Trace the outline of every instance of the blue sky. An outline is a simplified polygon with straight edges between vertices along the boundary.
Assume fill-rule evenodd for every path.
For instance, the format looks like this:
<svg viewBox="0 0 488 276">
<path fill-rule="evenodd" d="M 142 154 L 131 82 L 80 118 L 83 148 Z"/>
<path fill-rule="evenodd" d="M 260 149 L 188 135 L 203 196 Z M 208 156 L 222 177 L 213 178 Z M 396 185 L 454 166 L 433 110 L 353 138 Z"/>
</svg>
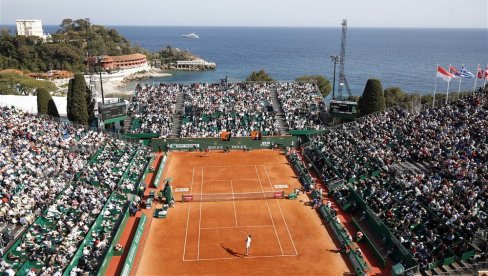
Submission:
<svg viewBox="0 0 488 276">
<path fill-rule="evenodd" d="M 150 25 L 173 26 L 314 26 L 319 27 L 326 26 L 339 27 L 342 18 L 347 18 L 349 27 L 380 27 L 477 28 L 488 28 L 488 0 L 482 0 L 318 0 L 159 0 L 54 0 L 0 0 L 0 24 L 15 24 L 15 19 L 41 19 L 45 25 L 57 25 L 65 18 L 90 18 L 92 23 L 104 25 Z"/>
</svg>

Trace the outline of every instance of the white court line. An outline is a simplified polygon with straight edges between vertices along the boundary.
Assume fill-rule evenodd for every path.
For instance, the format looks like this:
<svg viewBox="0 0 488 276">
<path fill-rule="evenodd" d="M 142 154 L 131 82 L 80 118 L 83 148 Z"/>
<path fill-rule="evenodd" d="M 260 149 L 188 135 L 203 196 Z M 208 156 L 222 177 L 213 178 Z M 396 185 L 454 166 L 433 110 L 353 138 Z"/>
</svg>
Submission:
<svg viewBox="0 0 488 276">
<path fill-rule="evenodd" d="M 278 255 L 260 256 L 252 256 L 234 257 L 215 258 L 207 258 L 188 260 L 183 260 L 186 261 L 206 261 L 221 260 L 240 259 L 248 259 L 263 258 L 267 258 L 286 257 L 295 257 L 299 255 L 289 255 L 281 254 L 283 255 Z"/>
<path fill-rule="evenodd" d="M 183 261 L 185 261 L 186 247 L 187 238 L 189 222 L 190 212 L 191 203 L 190 205 L 189 203 L 188 208 L 187 223 L 185 237 L 184 244 L 183 257 Z M 195 167 L 193 167 L 192 179 L 191 186 L 191 190 L 193 185 L 195 172 Z"/>
<path fill-rule="evenodd" d="M 236 181 L 259 181 L 259 179 L 233 179 L 229 180 L 209 180 L 207 181 L 217 182 L 221 182 Z"/>
<path fill-rule="evenodd" d="M 236 209 L 235 198 L 233 187 L 233 183 L 232 183 L 233 181 L 232 180 L 230 181 L 231 185 L 231 190 L 233 198 L 232 202 L 233 200 L 234 213 L 235 221 L 235 225 L 238 226 L 237 217 Z"/>
<path fill-rule="evenodd" d="M 220 167 L 225 168 L 243 167 L 253 167 L 256 165 L 240 165 L 224 166 L 220 166 L 216 165 L 214 166 L 202 166 L 202 168 Z"/>
<path fill-rule="evenodd" d="M 203 230 L 207 230 L 224 229 L 230 229 L 247 228 L 252 228 L 269 227 L 273 227 L 273 225 L 256 225 L 252 226 L 231 226 L 213 227 L 204 227 L 200 228 Z"/>
<path fill-rule="evenodd" d="M 200 208 L 199 213 L 200 211 L 199 220 L 199 227 L 198 242 L 197 255 L 197 259 L 199 259 L 200 247 L 201 228 L 201 220 L 202 214 L 201 216 L 202 210 L 202 202 L 200 202 Z M 201 195 L 203 194 L 203 190 L 204 178 L 203 176 L 204 168 L 202 167 L 201 188 Z"/>
<path fill-rule="evenodd" d="M 279 208 L 280 212 L 286 227 L 288 234 L 290 238 L 296 255 L 298 255 L 295 244 L 288 227 L 286 220 L 284 216 L 280 205 L 278 199 L 275 199 Z M 263 166 L 268 179 L 269 185 L 271 186 L 272 190 L 274 190 L 265 165 L 260 165 Z"/>
<path fill-rule="evenodd" d="M 265 200 L 266 202 L 270 217 L 272 221 L 272 222 L 275 232 L 276 237 L 281 251 L 282 256 L 283 255 L 283 251 L 280 240 L 278 236 L 276 227 L 274 221 L 274 220 L 271 213 L 269 205 L 268 200 Z M 264 189 L 262 185 L 261 179 L 260 178 L 259 173 L 257 169 L 257 166 L 254 166 L 255 168 L 256 173 L 259 179 L 259 182 L 264 195 Z"/>
</svg>

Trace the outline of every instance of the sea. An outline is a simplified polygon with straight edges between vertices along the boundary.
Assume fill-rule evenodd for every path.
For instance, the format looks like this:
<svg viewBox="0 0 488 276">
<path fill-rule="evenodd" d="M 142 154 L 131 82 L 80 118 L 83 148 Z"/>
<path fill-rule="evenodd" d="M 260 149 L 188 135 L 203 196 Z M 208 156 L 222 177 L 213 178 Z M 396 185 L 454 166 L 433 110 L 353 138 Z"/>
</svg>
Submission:
<svg viewBox="0 0 488 276">
<path fill-rule="evenodd" d="M 341 28 L 250 27 L 196 27 L 152 26 L 108 26 L 115 29 L 135 45 L 139 45 L 151 51 L 157 51 L 169 45 L 183 50 L 187 50 L 206 60 L 217 63 L 217 70 L 198 72 L 171 72 L 171 77 L 152 79 L 146 82 L 217 82 L 226 77 L 231 81 L 243 80 L 253 71 L 264 69 L 273 78 L 280 81 L 291 81 L 302 75 L 323 75 L 332 81 L 334 65 L 330 58 L 331 55 L 339 55 L 341 43 Z M 464 66 L 474 74 L 479 63 L 484 70 L 488 63 L 488 29 L 422 29 L 400 28 L 348 28 L 345 61 L 345 74 L 353 95 L 361 95 L 368 78 L 377 78 L 381 80 L 383 88 L 399 87 L 404 91 L 413 93 L 428 94 L 434 91 L 437 64 L 447 69 L 451 64 L 459 69 Z M 460 80 L 454 79 L 449 84 L 449 92 L 474 89 L 474 79 L 463 79 L 459 88 Z M 436 88 L 438 92 L 447 91 L 447 82 L 438 79 Z M 58 26 L 44 26 L 44 32 L 55 33 Z M 189 39 L 181 35 L 195 32 L 201 38 Z M 336 79 L 338 79 L 339 63 L 336 70 Z M 13 32 L 15 26 L 8 26 Z M 482 81 L 478 81 L 478 85 L 482 86 Z M 342 94 L 347 95 L 345 88 Z"/>
</svg>

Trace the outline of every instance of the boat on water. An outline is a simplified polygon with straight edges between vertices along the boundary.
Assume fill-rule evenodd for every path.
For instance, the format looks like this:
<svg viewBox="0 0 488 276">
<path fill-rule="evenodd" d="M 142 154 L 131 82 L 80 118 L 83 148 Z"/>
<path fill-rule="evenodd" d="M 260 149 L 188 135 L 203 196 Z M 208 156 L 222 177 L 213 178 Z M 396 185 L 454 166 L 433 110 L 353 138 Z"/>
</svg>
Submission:
<svg viewBox="0 0 488 276">
<path fill-rule="evenodd" d="M 187 38 L 198 39 L 199 37 L 198 35 L 192 32 L 193 33 L 187 34 L 183 34 L 182 37 Z"/>
</svg>

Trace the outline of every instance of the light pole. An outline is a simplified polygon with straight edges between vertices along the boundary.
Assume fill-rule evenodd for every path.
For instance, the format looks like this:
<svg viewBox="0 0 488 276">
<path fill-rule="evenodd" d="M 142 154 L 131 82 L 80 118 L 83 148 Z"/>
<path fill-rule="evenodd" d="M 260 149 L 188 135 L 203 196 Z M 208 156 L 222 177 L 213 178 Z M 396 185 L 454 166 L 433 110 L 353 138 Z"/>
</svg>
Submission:
<svg viewBox="0 0 488 276">
<path fill-rule="evenodd" d="M 336 69 L 336 65 L 338 62 L 340 58 L 340 57 L 335 55 L 331 55 L 330 57 L 332 62 L 334 63 L 334 68 L 333 85 L 333 95 L 332 99 L 335 99 L 335 85 Z"/>
</svg>

